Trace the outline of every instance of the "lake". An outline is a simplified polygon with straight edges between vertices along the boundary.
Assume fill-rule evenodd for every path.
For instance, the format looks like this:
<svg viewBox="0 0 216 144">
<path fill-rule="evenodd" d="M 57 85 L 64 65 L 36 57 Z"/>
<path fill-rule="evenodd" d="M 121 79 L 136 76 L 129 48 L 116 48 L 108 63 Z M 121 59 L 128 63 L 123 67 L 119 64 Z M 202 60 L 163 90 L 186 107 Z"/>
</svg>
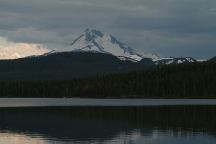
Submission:
<svg viewBox="0 0 216 144">
<path fill-rule="evenodd" d="M 216 105 L 176 105 L 178 106 L 170 105 L 163 105 L 161 106 L 149 106 L 127 107 L 89 106 L 76 107 L 72 106 L 64 107 L 44 107 L 4 107 L 0 108 L 0 144 L 216 144 Z"/>
</svg>

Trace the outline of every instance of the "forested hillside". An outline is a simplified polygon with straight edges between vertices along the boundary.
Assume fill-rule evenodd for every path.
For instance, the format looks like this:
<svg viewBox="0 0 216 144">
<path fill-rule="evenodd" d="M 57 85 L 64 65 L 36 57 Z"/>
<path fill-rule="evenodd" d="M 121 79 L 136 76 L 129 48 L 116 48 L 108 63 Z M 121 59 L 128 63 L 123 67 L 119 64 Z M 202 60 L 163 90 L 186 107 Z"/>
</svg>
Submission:
<svg viewBox="0 0 216 144">
<path fill-rule="evenodd" d="M 70 79 L 79 77 L 83 77 L 94 76 L 100 74 L 105 74 L 114 73 L 125 72 L 133 70 L 139 70 L 149 68 L 155 66 L 151 59 L 144 59 L 139 63 L 128 61 L 123 61 L 116 57 L 112 55 L 108 54 L 88 52 L 62 52 L 60 53 L 54 53 L 49 55 L 43 56 L 29 57 L 20 59 L 10 60 L 0 60 L 0 80 L 49 80 Z"/>
<path fill-rule="evenodd" d="M 159 66 L 153 69 L 136 71 L 125 73 L 116 74 L 112 74 L 87 78 L 74 79 L 70 80 L 64 80 L 30 81 L 0 81 L 0 96 L 3 97 L 74 97 L 97 98 L 126 98 L 124 97 L 133 98 L 201 98 L 216 98 L 216 63 L 212 62 L 205 62 L 203 63 L 198 63 L 184 64 L 164 66 Z"/>
</svg>

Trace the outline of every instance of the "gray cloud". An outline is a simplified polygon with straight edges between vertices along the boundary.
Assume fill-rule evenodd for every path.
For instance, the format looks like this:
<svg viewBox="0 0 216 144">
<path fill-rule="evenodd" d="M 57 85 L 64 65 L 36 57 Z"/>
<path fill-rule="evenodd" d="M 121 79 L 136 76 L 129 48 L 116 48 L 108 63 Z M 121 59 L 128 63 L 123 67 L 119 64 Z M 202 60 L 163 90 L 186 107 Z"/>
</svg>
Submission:
<svg viewBox="0 0 216 144">
<path fill-rule="evenodd" d="M 67 0 L 39 0 L 35 1 L 31 0 L 0 0 L 0 36 L 5 37 L 15 42 L 38 43 L 46 45 L 51 48 L 57 48 L 64 51 L 64 47 L 71 43 L 76 36 L 80 35 L 85 28 L 96 28 L 117 36 L 120 40 L 141 51 L 153 52 L 163 56 L 190 56 L 198 58 L 208 58 L 216 55 L 216 0 L 210 0 L 139 0 Z"/>
</svg>

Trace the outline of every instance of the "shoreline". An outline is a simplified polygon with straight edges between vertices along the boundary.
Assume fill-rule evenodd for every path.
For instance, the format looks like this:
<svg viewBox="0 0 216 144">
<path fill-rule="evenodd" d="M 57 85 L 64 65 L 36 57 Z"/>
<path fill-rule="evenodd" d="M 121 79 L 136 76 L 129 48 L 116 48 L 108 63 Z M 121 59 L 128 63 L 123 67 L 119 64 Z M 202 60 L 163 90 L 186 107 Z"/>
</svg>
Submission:
<svg viewBox="0 0 216 144">
<path fill-rule="evenodd" d="M 163 106 L 191 106 L 195 105 L 199 106 L 212 105 L 216 105 L 216 99 L 102 99 L 72 98 L 0 98 L 0 108 L 27 107 L 132 107 Z"/>
</svg>

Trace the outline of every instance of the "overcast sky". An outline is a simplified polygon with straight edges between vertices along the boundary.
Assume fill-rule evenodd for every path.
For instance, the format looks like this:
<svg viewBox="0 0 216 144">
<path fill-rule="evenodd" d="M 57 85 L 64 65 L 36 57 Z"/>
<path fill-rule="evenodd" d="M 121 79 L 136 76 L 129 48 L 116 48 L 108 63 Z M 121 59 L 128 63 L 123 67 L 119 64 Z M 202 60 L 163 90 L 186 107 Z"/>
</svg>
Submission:
<svg viewBox="0 0 216 144">
<path fill-rule="evenodd" d="M 197 58 L 206 58 L 216 56 L 216 0 L 0 0 L 0 38 L 6 38 L 10 41 L 16 42 L 33 43 L 38 43 L 43 44 L 52 49 L 57 48 L 62 51 L 68 45 L 87 28 L 94 28 L 114 35 L 121 41 L 140 51 L 156 53 L 162 56 L 191 56 Z"/>
</svg>

